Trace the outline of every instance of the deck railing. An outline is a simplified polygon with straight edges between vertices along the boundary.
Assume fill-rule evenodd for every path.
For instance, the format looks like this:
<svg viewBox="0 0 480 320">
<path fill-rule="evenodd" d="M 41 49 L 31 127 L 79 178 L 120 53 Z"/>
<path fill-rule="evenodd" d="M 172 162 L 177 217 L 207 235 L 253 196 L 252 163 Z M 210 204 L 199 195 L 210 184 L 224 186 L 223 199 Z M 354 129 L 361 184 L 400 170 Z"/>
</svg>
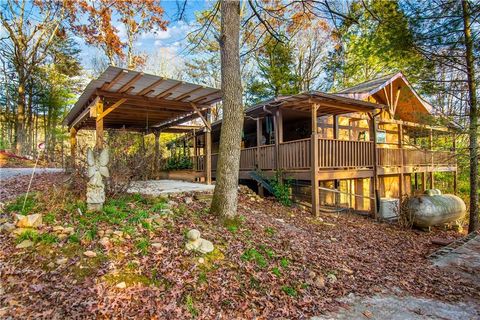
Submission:
<svg viewBox="0 0 480 320">
<path fill-rule="evenodd" d="M 373 156 L 374 143 L 370 141 L 356 141 L 333 139 L 318 138 L 318 149 L 319 169 L 366 168 L 372 168 L 374 163 Z M 377 146 L 377 166 L 401 166 L 403 153 L 403 165 L 408 166 L 455 166 L 455 156 L 453 152 L 445 151 L 436 151 L 407 148 L 401 149 L 395 144 L 382 144 Z M 312 140 L 310 138 L 280 143 L 278 147 L 278 168 L 284 170 L 309 170 L 311 165 L 311 146 Z M 273 170 L 277 169 L 276 158 L 276 145 L 264 145 L 264 146 L 241 149 L 240 170 Z M 205 156 L 201 155 L 193 158 L 196 171 L 203 171 L 205 167 Z M 218 153 L 212 153 L 212 170 L 216 171 Z"/>
</svg>

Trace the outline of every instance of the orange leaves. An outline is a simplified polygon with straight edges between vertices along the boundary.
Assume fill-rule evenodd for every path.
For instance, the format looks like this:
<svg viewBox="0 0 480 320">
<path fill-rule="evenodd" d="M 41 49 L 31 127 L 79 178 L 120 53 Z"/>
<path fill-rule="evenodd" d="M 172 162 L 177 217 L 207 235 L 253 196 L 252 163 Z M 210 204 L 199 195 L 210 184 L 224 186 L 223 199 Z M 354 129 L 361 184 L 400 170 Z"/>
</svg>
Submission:
<svg viewBox="0 0 480 320">
<path fill-rule="evenodd" d="M 124 0 L 120 1 L 104 0 L 91 1 L 85 0 L 65 0 L 65 8 L 70 12 L 70 19 L 73 29 L 77 31 L 85 40 L 88 43 L 103 49 L 109 60 L 113 64 L 116 59 L 124 60 L 126 56 L 124 49 L 128 47 L 128 64 L 130 65 L 133 60 L 137 63 L 143 62 L 144 58 L 139 56 L 131 57 L 130 54 L 133 50 L 134 42 L 141 33 L 154 29 L 166 30 L 168 22 L 163 17 L 164 11 L 160 4 L 160 0 Z M 118 25 L 121 24 L 125 25 L 126 39 L 121 39 Z M 87 18 L 87 23 L 83 22 L 82 18 L 85 14 Z"/>
</svg>

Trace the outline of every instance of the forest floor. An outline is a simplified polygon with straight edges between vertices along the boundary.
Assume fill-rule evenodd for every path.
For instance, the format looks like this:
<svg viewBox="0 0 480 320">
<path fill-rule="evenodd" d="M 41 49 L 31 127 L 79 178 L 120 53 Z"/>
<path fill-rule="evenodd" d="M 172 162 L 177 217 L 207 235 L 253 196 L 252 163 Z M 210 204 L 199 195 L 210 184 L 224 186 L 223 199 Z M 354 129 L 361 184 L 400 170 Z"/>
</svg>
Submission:
<svg viewBox="0 0 480 320">
<path fill-rule="evenodd" d="M 345 310 L 354 310 L 359 300 L 386 295 L 400 301 L 405 296 L 414 297 L 420 301 L 434 301 L 447 306 L 469 305 L 475 317 L 479 315 L 480 283 L 450 269 L 434 265 L 427 256 L 440 247 L 431 243 L 433 239 L 455 240 L 465 235 L 453 231 L 437 230 L 427 233 L 402 228 L 393 224 L 378 223 L 368 218 L 352 214 L 327 214 L 316 220 L 304 209 L 285 207 L 273 200 L 260 198 L 246 188 L 241 188 L 239 203 L 239 218 L 232 220 L 221 220 L 208 213 L 209 194 L 178 194 L 167 197 L 149 197 L 136 194 L 111 196 L 100 213 L 88 212 L 79 187 L 62 174 L 53 174 L 41 184 L 33 185 L 37 192 L 28 198 L 22 211 L 24 196 L 12 200 L 11 191 L 18 195 L 26 177 L 13 178 L 17 183 L 0 187 L 0 202 L 9 199 L 0 218 L 3 223 L 12 223 L 14 213 L 43 214 L 43 225 L 35 230 L 17 228 L 0 234 L 0 318 L 128 318 L 177 319 L 181 318 L 216 319 L 236 319 L 307 318 L 318 316 L 335 319 Z M 213 242 L 216 250 L 204 255 L 185 250 L 186 232 L 193 228 L 200 230 L 202 237 Z M 376 318 L 376 308 L 359 310 L 359 315 L 365 319 Z"/>
</svg>

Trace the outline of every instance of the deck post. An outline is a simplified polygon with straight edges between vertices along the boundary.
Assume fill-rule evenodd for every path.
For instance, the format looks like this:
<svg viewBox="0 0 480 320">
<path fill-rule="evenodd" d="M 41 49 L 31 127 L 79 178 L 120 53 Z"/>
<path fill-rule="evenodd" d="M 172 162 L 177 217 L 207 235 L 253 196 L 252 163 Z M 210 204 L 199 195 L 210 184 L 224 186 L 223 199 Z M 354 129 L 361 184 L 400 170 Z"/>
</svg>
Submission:
<svg viewBox="0 0 480 320">
<path fill-rule="evenodd" d="M 400 178 L 399 185 L 399 198 L 401 202 L 401 200 L 404 194 L 405 190 L 404 168 L 404 160 L 403 139 L 403 126 L 400 122 L 398 125 L 398 142 L 400 154 L 400 171 L 399 180 Z"/>
<path fill-rule="evenodd" d="M 278 171 L 279 169 L 279 136 L 278 119 L 277 112 L 276 112 L 273 117 L 274 130 L 275 142 L 275 154 L 274 152 L 275 158 L 275 170 Z"/>
<path fill-rule="evenodd" d="M 337 115 L 333 115 L 333 137 L 336 141 L 339 137 L 339 128 L 338 117 Z M 334 199 L 335 197 L 335 205 L 339 205 L 340 203 L 340 194 L 339 192 L 335 192 Z M 334 182 L 334 189 L 338 191 L 340 187 L 340 181 L 337 179 L 335 179 Z"/>
<path fill-rule="evenodd" d="M 319 185 L 317 175 L 319 168 L 318 156 L 319 151 L 318 146 L 317 114 L 317 110 L 319 106 L 316 104 L 311 104 L 311 121 L 312 125 L 311 144 L 311 194 L 312 210 L 312 214 L 318 217 L 319 215 L 319 200 Z"/>
<path fill-rule="evenodd" d="M 261 158 L 260 151 L 260 147 L 262 144 L 262 139 L 263 135 L 262 130 L 262 119 L 257 117 L 256 122 L 256 167 L 259 171 L 261 169 L 260 166 L 260 156 Z M 258 194 L 262 197 L 264 196 L 264 190 L 263 186 L 259 183 L 257 183 L 258 190 Z"/>
<path fill-rule="evenodd" d="M 103 112 L 104 107 L 103 102 L 104 101 L 100 98 L 97 102 L 95 107 L 96 109 L 96 146 L 97 150 L 103 150 L 104 130 L 104 117 L 100 117 L 100 116 Z"/>
<path fill-rule="evenodd" d="M 77 139 L 77 130 L 73 127 L 71 128 L 70 129 L 70 145 L 71 163 L 71 167 L 74 168 L 76 167 L 76 159 Z"/>
<path fill-rule="evenodd" d="M 433 189 L 434 187 L 434 175 L 433 168 L 434 164 L 433 157 L 433 131 L 434 130 L 430 129 L 429 136 L 429 140 L 430 158 L 430 169 L 428 170 L 432 170 L 429 172 L 430 180 L 430 189 Z"/>
<path fill-rule="evenodd" d="M 155 138 L 154 149 L 154 175 L 157 176 L 158 174 L 159 169 L 160 151 L 160 139 L 161 131 L 159 130 L 154 130 L 153 133 Z"/>
<path fill-rule="evenodd" d="M 377 167 L 378 163 L 377 142 L 377 128 L 376 115 L 370 114 L 371 119 L 370 124 L 370 130 L 372 134 L 371 140 L 373 141 L 373 175 L 372 179 L 373 191 L 373 198 L 374 198 L 371 209 L 374 216 L 376 219 L 378 216 L 379 197 L 378 186 L 378 178 Z"/>
<path fill-rule="evenodd" d="M 210 185 L 211 183 L 212 174 L 211 155 L 211 115 L 210 108 L 207 112 L 206 116 L 206 120 L 208 124 L 205 129 L 205 151 L 206 149 L 205 156 L 205 168 L 206 184 Z"/>
<path fill-rule="evenodd" d="M 456 134 L 454 134 L 452 143 L 455 162 L 454 161 L 455 167 L 455 169 L 453 173 L 453 189 L 455 196 L 457 193 L 458 178 L 457 169 L 457 163 L 456 144 Z"/>
<path fill-rule="evenodd" d="M 197 171 L 197 152 L 196 135 L 196 131 L 197 130 L 193 129 L 193 138 L 192 142 L 193 152 L 193 170 L 196 171 Z"/>
</svg>

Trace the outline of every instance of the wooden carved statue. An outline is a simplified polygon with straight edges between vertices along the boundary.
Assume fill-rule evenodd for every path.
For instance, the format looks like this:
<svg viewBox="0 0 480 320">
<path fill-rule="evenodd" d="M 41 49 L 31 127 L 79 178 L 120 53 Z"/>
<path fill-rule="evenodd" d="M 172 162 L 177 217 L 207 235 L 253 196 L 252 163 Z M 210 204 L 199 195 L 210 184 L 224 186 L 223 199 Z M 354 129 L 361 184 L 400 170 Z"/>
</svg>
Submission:
<svg viewBox="0 0 480 320">
<path fill-rule="evenodd" d="M 103 182 L 103 177 L 109 178 L 109 172 L 107 166 L 109 159 L 108 149 L 103 149 L 96 158 L 92 149 L 88 147 L 87 154 L 87 166 L 88 164 L 87 174 L 89 181 L 87 185 L 87 204 L 88 210 L 93 210 L 97 211 L 102 210 L 105 199 L 105 186 Z"/>
</svg>

